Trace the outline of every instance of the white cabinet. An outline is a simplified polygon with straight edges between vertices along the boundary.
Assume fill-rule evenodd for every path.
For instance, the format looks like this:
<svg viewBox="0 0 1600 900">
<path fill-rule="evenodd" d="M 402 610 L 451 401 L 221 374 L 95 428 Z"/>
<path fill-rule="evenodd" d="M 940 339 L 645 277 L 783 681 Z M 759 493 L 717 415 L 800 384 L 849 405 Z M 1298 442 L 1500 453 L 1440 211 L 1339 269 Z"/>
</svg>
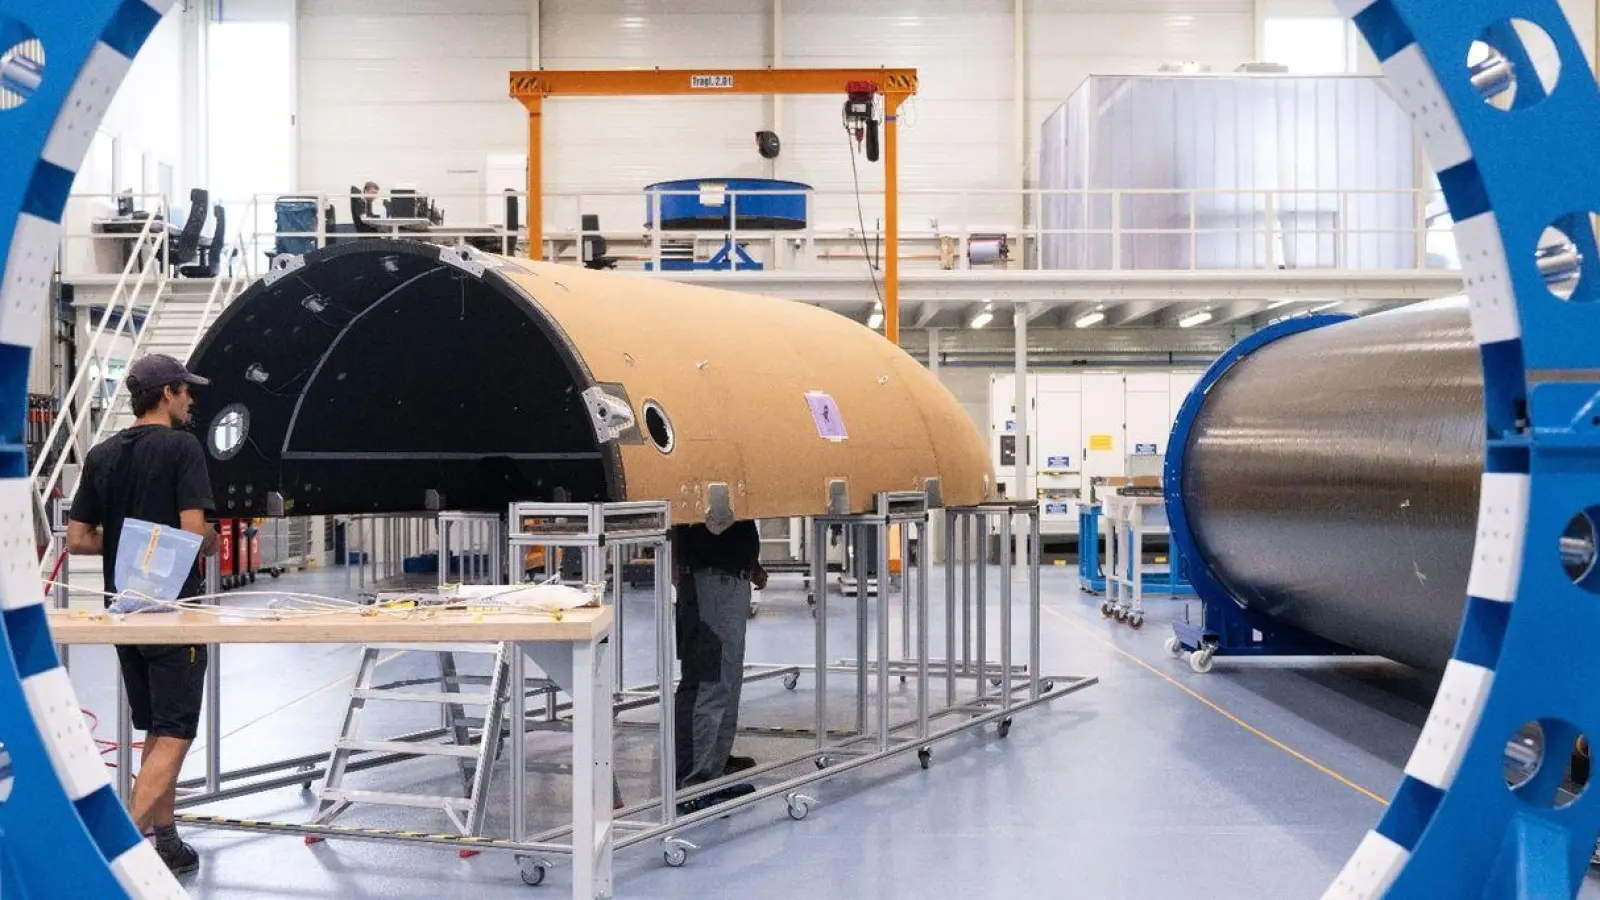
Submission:
<svg viewBox="0 0 1600 900">
<path fill-rule="evenodd" d="M 1076 535 L 1078 501 L 1089 497 L 1092 479 L 1127 475 L 1130 455 L 1165 456 L 1169 434 L 1177 412 L 1201 373 L 1194 370 L 1161 370 L 1133 372 L 1038 372 L 1028 374 L 1029 491 L 1043 505 L 1041 527 L 1046 535 Z M 1013 497 L 1017 446 L 1014 373 L 997 373 L 990 377 L 990 444 L 999 484 Z"/>
</svg>

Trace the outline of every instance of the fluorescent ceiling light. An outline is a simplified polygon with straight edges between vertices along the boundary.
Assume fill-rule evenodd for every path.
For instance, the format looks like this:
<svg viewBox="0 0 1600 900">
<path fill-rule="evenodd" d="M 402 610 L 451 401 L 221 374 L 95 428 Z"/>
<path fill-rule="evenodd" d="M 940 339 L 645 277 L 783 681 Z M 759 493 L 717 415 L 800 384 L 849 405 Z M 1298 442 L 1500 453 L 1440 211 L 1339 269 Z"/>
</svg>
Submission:
<svg viewBox="0 0 1600 900">
<path fill-rule="evenodd" d="M 1106 317 L 1104 311 L 1097 310 L 1075 319 L 1075 327 L 1081 329 L 1090 327 L 1104 321 Z"/>
<path fill-rule="evenodd" d="M 982 329 L 992 322 L 994 316 L 992 305 L 987 305 L 970 320 L 969 324 L 972 329 Z"/>
<path fill-rule="evenodd" d="M 1209 322 L 1213 319 L 1213 313 L 1209 310 L 1202 310 L 1191 314 L 1180 319 L 1178 325 L 1182 328 L 1188 328 Z"/>
</svg>

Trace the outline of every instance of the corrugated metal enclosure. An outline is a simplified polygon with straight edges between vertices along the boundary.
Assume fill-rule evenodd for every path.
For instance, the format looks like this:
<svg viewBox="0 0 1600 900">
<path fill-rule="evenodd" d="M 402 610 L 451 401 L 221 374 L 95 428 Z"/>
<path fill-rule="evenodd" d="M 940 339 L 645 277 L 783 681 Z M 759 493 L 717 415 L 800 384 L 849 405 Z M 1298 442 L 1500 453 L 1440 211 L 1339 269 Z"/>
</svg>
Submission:
<svg viewBox="0 0 1600 900">
<path fill-rule="evenodd" d="M 1409 191 L 1415 188 L 1411 124 L 1377 79 L 1345 76 L 1303 77 L 1252 75 L 1157 75 L 1089 77 L 1044 123 L 1040 141 L 1040 188 L 1053 192 L 1042 199 L 1042 228 L 1052 232 L 1041 243 L 1042 267 L 1063 269 L 1410 268 L 1418 261 L 1414 236 L 1421 208 Z"/>
</svg>

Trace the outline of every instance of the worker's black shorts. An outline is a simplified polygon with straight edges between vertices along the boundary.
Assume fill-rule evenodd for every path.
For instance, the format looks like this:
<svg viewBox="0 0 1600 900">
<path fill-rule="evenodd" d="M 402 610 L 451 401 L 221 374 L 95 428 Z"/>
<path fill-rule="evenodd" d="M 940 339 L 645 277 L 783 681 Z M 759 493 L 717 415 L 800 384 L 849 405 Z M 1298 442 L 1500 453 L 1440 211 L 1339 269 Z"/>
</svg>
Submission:
<svg viewBox="0 0 1600 900">
<path fill-rule="evenodd" d="M 208 662 L 207 648 L 203 645 L 153 646 L 119 646 L 117 650 L 134 728 L 153 736 L 163 736 L 192 741 L 196 736 L 202 707 L 205 673 Z"/>
</svg>

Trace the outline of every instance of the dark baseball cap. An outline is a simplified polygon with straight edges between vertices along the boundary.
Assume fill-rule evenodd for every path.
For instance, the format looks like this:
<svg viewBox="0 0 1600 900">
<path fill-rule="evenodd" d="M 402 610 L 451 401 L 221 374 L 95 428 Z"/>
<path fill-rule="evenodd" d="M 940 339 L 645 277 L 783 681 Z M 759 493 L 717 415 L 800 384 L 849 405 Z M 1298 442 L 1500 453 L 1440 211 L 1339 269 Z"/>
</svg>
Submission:
<svg viewBox="0 0 1600 900">
<path fill-rule="evenodd" d="M 194 374 L 187 370 L 185 366 L 174 358 L 163 354 L 149 354 L 135 361 L 128 369 L 125 378 L 133 388 L 147 388 L 164 387 L 171 384 L 184 383 L 196 386 L 205 386 L 210 384 L 209 379 Z"/>
</svg>

